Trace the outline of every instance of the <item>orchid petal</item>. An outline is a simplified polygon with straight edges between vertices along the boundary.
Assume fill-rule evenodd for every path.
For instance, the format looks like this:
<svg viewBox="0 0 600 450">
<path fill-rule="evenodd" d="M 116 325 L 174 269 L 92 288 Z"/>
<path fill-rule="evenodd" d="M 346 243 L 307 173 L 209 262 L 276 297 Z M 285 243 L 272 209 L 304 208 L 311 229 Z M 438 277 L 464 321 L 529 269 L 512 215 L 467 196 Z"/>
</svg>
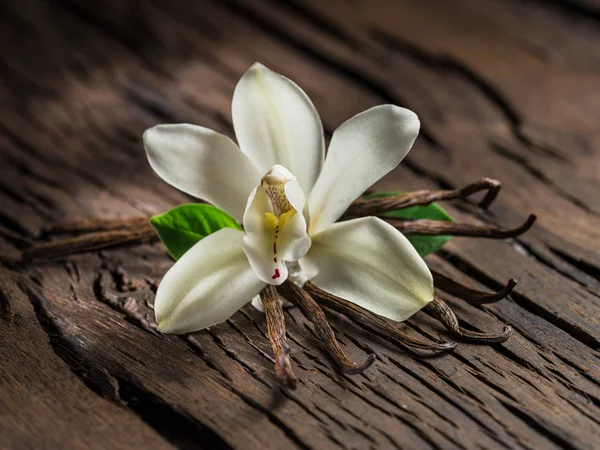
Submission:
<svg viewBox="0 0 600 450">
<path fill-rule="evenodd" d="M 391 105 L 384 105 L 374 107 L 355 116 L 344 123 L 334 132 L 322 171 L 309 196 L 308 204 L 311 216 L 310 234 L 316 234 L 324 230 L 342 216 L 350 204 L 376 182 L 396 167 L 406 155 L 416 139 L 419 129 L 419 121 L 416 115 L 409 110 Z"/>
<path fill-rule="evenodd" d="M 191 195 L 205 200 L 224 210 L 239 221 L 241 221 L 248 196 L 260 179 L 260 175 L 248 158 L 231 139 L 207 128 L 186 124 L 166 125 L 156 125 L 144 132 L 144 144 L 151 167 L 165 181 L 175 187 Z"/>
<path fill-rule="evenodd" d="M 238 82 L 233 96 L 232 111 L 233 122 L 237 139 L 242 151 L 247 154 L 259 170 L 264 173 L 276 164 L 281 164 L 294 173 L 304 191 L 309 192 L 317 178 L 322 166 L 324 157 L 324 140 L 321 120 L 313 104 L 303 90 L 290 80 L 270 70 L 259 63 L 254 63 Z"/>
<path fill-rule="evenodd" d="M 433 299 L 433 281 L 432 276 L 424 261 L 405 237 L 391 225 L 376 217 L 367 217 L 335 224 L 323 232 L 313 236 L 313 243 L 310 252 L 299 262 L 314 285 L 330 293 L 350 301 L 375 313 L 397 321 L 402 321 L 407 319 Z"/>
<path fill-rule="evenodd" d="M 159 331 L 170 333 L 186 333 L 203 329 L 224 321 L 260 293 L 266 284 L 257 278 L 242 250 L 242 242 L 243 232 L 227 228 L 223 228 L 198 242 L 179 259 L 167 273 L 162 280 L 157 291 L 154 307 Z"/>
<path fill-rule="evenodd" d="M 297 181 L 293 180 L 286 183 L 285 192 L 294 193 L 294 197 L 288 199 L 294 208 L 278 217 L 273 215 L 273 209 L 270 199 L 262 186 L 258 186 L 250 196 L 243 221 L 245 234 L 243 241 L 243 247 L 248 259 L 258 278 L 269 284 L 278 285 L 284 282 L 288 276 L 288 270 L 287 263 L 298 260 L 306 254 L 310 247 L 311 240 L 307 233 L 307 224 L 302 212 L 305 202 L 300 186 L 288 189 L 288 185 L 293 184 L 298 185 Z"/>
</svg>

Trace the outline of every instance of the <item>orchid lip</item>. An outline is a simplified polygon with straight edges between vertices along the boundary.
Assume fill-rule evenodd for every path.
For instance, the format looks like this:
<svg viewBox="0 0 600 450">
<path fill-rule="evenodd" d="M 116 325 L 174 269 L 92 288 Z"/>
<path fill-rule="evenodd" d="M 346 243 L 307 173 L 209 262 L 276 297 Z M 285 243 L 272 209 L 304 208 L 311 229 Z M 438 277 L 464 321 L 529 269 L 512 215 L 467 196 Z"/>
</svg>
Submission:
<svg viewBox="0 0 600 450">
<path fill-rule="evenodd" d="M 279 285 L 288 278 L 288 264 L 297 261 L 307 253 L 312 242 L 307 232 L 308 226 L 302 211 L 305 204 L 305 195 L 296 178 L 291 172 L 281 165 L 274 165 L 261 179 L 261 183 L 254 189 L 249 198 L 243 220 L 245 234 L 243 240 L 243 248 L 250 264 L 259 279 L 269 284 Z"/>
</svg>

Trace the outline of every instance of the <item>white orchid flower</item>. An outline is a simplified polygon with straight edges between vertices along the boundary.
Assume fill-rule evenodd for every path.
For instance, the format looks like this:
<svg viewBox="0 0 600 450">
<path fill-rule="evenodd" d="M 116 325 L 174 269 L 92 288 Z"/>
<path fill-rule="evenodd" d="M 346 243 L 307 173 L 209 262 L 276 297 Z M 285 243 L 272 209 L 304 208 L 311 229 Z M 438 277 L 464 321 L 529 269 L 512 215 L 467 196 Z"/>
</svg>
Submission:
<svg viewBox="0 0 600 450">
<path fill-rule="evenodd" d="M 375 313 L 397 321 L 405 320 L 433 299 L 433 282 L 431 273 L 409 241 L 391 225 L 376 217 L 367 217 L 336 223 L 352 202 L 402 161 L 418 135 L 420 123 L 414 112 L 392 105 L 376 106 L 355 116 L 341 125 L 333 134 L 326 157 L 322 122 L 310 99 L 294 82 L 256 63 L 243 75 L 234 92 L 232 109 L 233 123 L 239 147 L 229 138 L 209 129 L 188 124 L 158 125 L 144 132 L 144 144 L 150 164 L 157 174 L 174 187 L 223 209 L 243 225 L 243 231 L 224 228 L 202 239 L 183 255 L 165 275 L 156 293 L 155 310 L 159 330 L 169 333 L 192 332 L 223 322 L 259 294 L 267 284 L 279 285 L 289 278 L 300 285 L 308 279 L 318 287 Z"/>
</svg>

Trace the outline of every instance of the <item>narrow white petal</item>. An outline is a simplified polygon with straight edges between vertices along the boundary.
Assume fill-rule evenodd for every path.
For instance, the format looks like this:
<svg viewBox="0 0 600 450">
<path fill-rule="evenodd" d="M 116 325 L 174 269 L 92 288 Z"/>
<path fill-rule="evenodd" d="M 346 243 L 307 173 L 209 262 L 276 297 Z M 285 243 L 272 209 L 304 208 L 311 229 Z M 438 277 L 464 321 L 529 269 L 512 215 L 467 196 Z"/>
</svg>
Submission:
<svg viewBox="0 0 600 450">
<path fill-rule="evenodd" d="M 391 105 L 383 105 L 372 108 L 357 115 L 344 123 L 334 132 L 323 169 L 309 196 L 308 204 L 311 218 L 310 233 L 315 234 L 324 230 L 341 216 L 352 202 L 376 182 L 396 167 L 408 153 L 418 134 L 420 124 L 416 114 L 406 109 Z"/>
<path fill-rule="evenodd" d="M 423 260 L 405 237 L 389 224 L 375 217 L 368 217 L 335 224 L 323 232 L 313 237 L 313 243 L 309 252 L 299 263 L 315 285 L 335 295 L 353 302 L 362 307 L 375 313 L 397 321 L 404 321 L 433 299 L 433 282 L 431 273 Z"/>
<path fill-rule="evenodd" d="M 238 83 L 233 96 L 232 111 L 233 122 L 238 142 L 243 152 L 247 154 L 260 171 L 264 173 L 277 163 L 283 165 L 295 175 L 304 191 L 309 193 L 322 167 L 324 156 L 324 141 L 322 124 L 319 116 L 311 101 L 301 88 L 290 80 L 256 62 L 243 76 Z"/>
<path fill-rule="evenodd" d="M 183 255 L 165 275 L 158 288 L 154 307 L 159 330 L 168 333 L 185 333 L 200 330 L 224 321 L 260 293 L 265 284 L 256 277 L 242 249 L 242 231 L 224 228 L 201 240 Z"/>
<path fill-rule="evenodd" d="M 248 196 L 260 179 L 260 175 L 248 158 L 230 138 L 205 128 L 187 124 L 178 124 L 174 125 L 158 125 L 144 132 L 144 144 L 151 167 L 166 182 L 191 195 L 205 200 L 224 210 L 239 221 L 241 221 Z"/>
<path fill-rule="evenodd" d="M 249 199 L 243 221 L 245 235 L 243 239 L 243 248 L 250 263 L 258 278 L 269 284 L 278 285 L 284 282 L 288 276 L 288 263 L 299 259 L 304 256 L 310 247 L 311 240 L 307 232 L 307 224 L 302 212 L 305 202 L 301 189 L 290 189 L 296 196 L 293 200 L 293 209 L 288 213 L 273 220 L 280 221 L 276 227 L 268 221 L 265 213 L 273 213 L 273 208 L 268 196 L 263 187 L 259 186 L 253 192 Z M 297 181 L 293 180 L 287 183 L 285 188 L 286 196 L 288 191 L 287 184 L 297 184 Z"/>
</svg>

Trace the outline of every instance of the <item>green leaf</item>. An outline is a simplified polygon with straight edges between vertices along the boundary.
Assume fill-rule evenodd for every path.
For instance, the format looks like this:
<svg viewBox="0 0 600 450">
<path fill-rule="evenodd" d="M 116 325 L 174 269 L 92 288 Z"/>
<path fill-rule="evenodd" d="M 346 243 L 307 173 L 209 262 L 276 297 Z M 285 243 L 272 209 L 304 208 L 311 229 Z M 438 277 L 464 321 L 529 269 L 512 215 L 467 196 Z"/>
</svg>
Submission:
<svg viewBox="0 0 600 450">
<path fill-rule="evenodd" d="M 186 251 L 203 238 L 225 227 L 241 230 L 242 229 L 235 219 L 216 207 L 203 204 L 185 204 L 174 208 L 167 212 L 150 218 L 150 222 L 156 230 L 168 253 L 177 261 Z"/>
<path fill-rule="evenodd" d="M 451 221 L 453 220 L 446 211 L 437 204 L 433 203 L 425 206 L 414 206 L 391 211 L 381 214 L 382 217 L 405 219 L 426 219 Z M 428 236 L 406 235 L 407 238 L 421 256 L 433 253 L 440 249 L 445 243 L 451 239 L 451 236 Z M 367 196 L 373 198 L 405 194 L 402 192 L 390 192 L 388 193 L 378 193 Z"/>
</svg>

